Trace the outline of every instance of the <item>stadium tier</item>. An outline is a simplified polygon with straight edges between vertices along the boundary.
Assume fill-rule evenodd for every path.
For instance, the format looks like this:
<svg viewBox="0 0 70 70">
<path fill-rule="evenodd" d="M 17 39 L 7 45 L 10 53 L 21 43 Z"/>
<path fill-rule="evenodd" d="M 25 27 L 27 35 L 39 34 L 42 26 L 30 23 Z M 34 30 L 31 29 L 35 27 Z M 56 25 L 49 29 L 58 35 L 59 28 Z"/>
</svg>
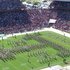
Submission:
<svg viewBox="0 0 70 70">
<path fill-rule="evenodd" d="M 32 10 L 26 10 L 25 6 L 23 5 L 22 4 L 20 0 L 0 0 L 0 33 L 7 33 L 5 34 L 10 33 L 14 33 L 28 31 L 33 30 L 38 28 L 42 28 L 43 26 L 47 26 L 46 25 L 48 21 L 47 21 L 49 17 L 49 15 L 46 10 L 44 10 L 46 11 L 42 10 L 34 9 L 36 10 L 30 9 Z"/>
<path fill-rule="evenodd" d="M 0 70 L 33 70 L 40 70 L 46 67 L 50 67 L 57 64 L 60 65 L 65 65 L 65 66 L 70 64 L 70 35 L 69 33 L 65 33 L 68 32 L 70 32 L 70 10 L 64 9 L 65 7 L 63 6 L 68 6 L 69 9 L 70 3 L 66 2 L 61 2 L 63 1 L 58 2 L 58 3 L 55 1 L 52 2 L 49 8 L 45 9 L 44 8 L 32 7 L 28 8 L 23 5 L 22 4 L 20 0 L 0 0 Z M 53 70 L 60 70 L 57 68 Z M 49 27 L 53 27 L 54 28 L 49 28 Z M 67 32 L 63 32 L 64 31 L 66 31 Z M 58 30 L 59 28 L 60 30 Z M 70 70 L 70 68 L 68 69 Z M 55 28 L 57 29 L 54 29 Z"/>
<path fill-rule="evenodd" d="M 52 2 L 50 6 L 50 9 L 35 9 L 37 8 L 33 9 L 26 9 L 24 5 L 21 5 L 23 4 L 19 1 L 21 0 L 0 0 L 1 5 L 0 8 L 0 33 L 4 33 L 6 34 L 11 33 L 15 33 L 20 32 L 29 31 L 42 28 L 50 26 L 49 25 L 48 23 L 50 19 L 55 19 L 57 20 L 55 24 L 53 24 L 53 27 L 63 30 L 62 29 L 65 31 L 68 31 L 69 33 L 70 27 L 70 23 L 69 25 L 70 18 L 70 14 L 69 10 L 60 10 L 59 8 L 63 9 L 62 8 L 62 7 L 65 8 L 65 7 L 69 8 L 70 7 L 70 3 L 69 2 L 65 2 L 59 1 L 60 2 L 54 1 Z M 54 9 L 51 8 L 54 6 Z"/>
<path fill-rule="evenodd" d="M 0 11 L 1 11 L 11 10 L 20 9 L 24 7 L 21 2 L 20 0 L 0 0 Z"/>
<path fill-rule="evenodd" d="M 50 6 L 51 12 L 55 12 L 54 13 L 52 13 L 54 17 L 56 12 L 57 13 L 56 20 L 57 18 L 57 22 L 55 24 L 55 28 L 65 31 L 70 32 L 70 2 L 66 1 L 53 1 Z"/>
</svg>

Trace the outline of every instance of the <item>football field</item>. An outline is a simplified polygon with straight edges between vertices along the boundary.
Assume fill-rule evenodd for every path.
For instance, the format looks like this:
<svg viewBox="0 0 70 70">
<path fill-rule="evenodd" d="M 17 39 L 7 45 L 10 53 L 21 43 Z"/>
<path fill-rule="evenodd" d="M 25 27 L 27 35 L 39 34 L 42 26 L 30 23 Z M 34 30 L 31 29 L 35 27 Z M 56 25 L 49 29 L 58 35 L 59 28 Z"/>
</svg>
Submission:
<svg viewBox="0 0 70 70">
<path fill-rule="evenodd" d="M 65 36 L 60 35 L 56 33 L 49 31 L 44 31 L 46 32 L 41 32 L 30 34 L 23 35 L 11 37 L 7 39 L 3 40 L 0 40 L 0 52 L 3 53 L 2 50 L 4 51 L 8 49 L 10 53 L 12 53 L 14 56 L 11 58 L 7 56 L 6 58 L 1 58 L 0 56 L 0 70 L 39 70 L 46 67 L 56 65 L 61 65 L 70 64 L 70 38 L 69 38 Z"/>
</svg>

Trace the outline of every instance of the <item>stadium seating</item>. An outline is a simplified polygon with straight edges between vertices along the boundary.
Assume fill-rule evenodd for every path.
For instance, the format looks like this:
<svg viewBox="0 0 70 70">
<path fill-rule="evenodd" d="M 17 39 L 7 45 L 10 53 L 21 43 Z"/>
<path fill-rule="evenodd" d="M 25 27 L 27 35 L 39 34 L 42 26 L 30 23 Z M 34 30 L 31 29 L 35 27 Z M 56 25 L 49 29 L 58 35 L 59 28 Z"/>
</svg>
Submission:
<svg viewBox="0 0 70 70">
<path fill-rule="evenodd" d="M 51 12 L 55 12 L 53 13 L 52 14 L 56 17 L 57 21 L 54 26 L 55 28 L 68 32 L 70 32 L 70 2 L 57 1 L 53 1 L 53 2 L 50 6 Z M 58 15 L 55 14 L 56 12 L 57 14 Z"/>
<path fill-rule="evenodd" d="M 51 8 L 53 5 L 53 8 L 58 9 L 68 9 L 66 10 L 70 9 L 70 2 L 62 1 L 53 1 L 50 6 Z"/>
<path fill-rule="evenodd" d="M 7 33 L 11 33 L 20 32 L 33 30 L 41 28 L 46 27 L 48 26 L 49 14 L 50 12 L 47 10 L 43 9 L 37 10 L 39 9 L 30 9 L 28 10 L 24 10 L 14 11 L 10 12 L 12 11 L 7 12 L 3 12 L 3 14 L 1 11 L 0 18 L 0 24 L 1 22 L 0 27 L 0 32 Z M 46 13 L 47 13 L 47 14 L 46 15 Z"/>
<path fill-rule="evenodd" d="M 24 7 L 21 3 L 21 1 L 19 0 L 0 0 L 0 11 L 10 10 L 19 9 L 23 7 Z"/>
<path fill-rule="evenodd" d="M 69 14 L 70 15 L 68 11 L 58 10 L 56 8 L 57 6 L 58 8 L 57 2 L 55 2 L 56 4 L 53 5 L 57 5 L 55 8 L 56 10 L 52 10 L 54 11 L 47 9 L 26 9 L 24 5 L 21 5 L 23 4 L 19 1 L 21 0 L 0 0 L 0 6 L 1 4 L 0 9 L 0 33 L 6 33 L 4 34 L 15 33 L 20 32 L 29 31 L 42 28 L 44 27 L 48 27 L 48 22 L 50 18 L 57 19 L 57 21 L 54 25 L 55 28 L 60 29 L 66 31 L 68 31 L 69 33 L 70 28 L 70 24 L 69 23 L 70 19 L 69 16 L 70 18 Z M 68 5 L 69 7 L 69 3 L 67 3 Z M 62 3 L 58 3 L 60 4 Z M 60 7 L 62 5 L 59 6 Z"/>
</svg>

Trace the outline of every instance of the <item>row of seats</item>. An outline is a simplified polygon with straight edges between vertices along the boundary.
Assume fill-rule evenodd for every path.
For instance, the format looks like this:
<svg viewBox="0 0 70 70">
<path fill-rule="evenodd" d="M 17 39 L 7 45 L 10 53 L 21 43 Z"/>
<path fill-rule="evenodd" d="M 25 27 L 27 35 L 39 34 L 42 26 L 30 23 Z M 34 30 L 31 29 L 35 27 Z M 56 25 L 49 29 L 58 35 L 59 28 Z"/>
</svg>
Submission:
<svg viewBox="0 0 70 70">
<path fill-rule="evenodd" d="M 21 2 L 20 0 L 0 0 L 0 11 L 10 10 L 19 9 L 23 7 L 24 7 Z"/>
<path fill-rule="evenodd" d="M 50 11 L 43 9 L 38 10 L 40 9 L 30 9 L 32 10 L 28 9 L 30 10 L 23 10 L 22 12 L 22 10 L 14 12 L 13 11 L 11 12 L 5 12 L 1 14 L 0 15 L 1 15 L 0 18 L 0 24 L 1 22 L 0 27 L 0 32 L 6 33 L 6 34 L 10 33 L 14 33 L 19 32 L 29 31 L 42 28 L 45 27 L 47 27 L 48 26 L 49 16 Z"/>
<path fill-rule="evenodd" d="M 68 32 L 70 32 L 70 2 L 57 1 L 53 1 L 50 6 L 51 12 L 55 12 L 51 14 L 54 14 L 52 15 L 56 17 L 57 21 L 54 25 L 55 28 Z M 56 14 L 57 12 L 57 16 Z"/>
<path fill-rule="evenodd" d="M 60 13 L 58 14 L 58 11 L 55 12 L 55 11 L 51 11 L 53 15 L 51 15 L 51 18 L 55 17 L 56 20 L 57 20 L 55 24 L 53 24 L 53 27 L 57 29 L 59 29 L 63 31 L 69 32 L 70 33 L 70 20 L 67 20 L 70 19 L 69 17 L 68 19 L 64 18 L 65 16 L 63 17 L 62 13 Z M 64 13 L 68 14 L 67 12 Z M 57 14 L 56 13 L 57 13 Z M 67 16 L 67 15 L 66 15 Z M 69 16 L 69 15 L 68 15 Z"/>
<path fill-rule="evenodd" d="M 53 11 L 52 13 L 50 10 L 44 9 L 30 9 L 28 10 L 23 10 L 22 12 L 22 10 L 18 12 L 9 12 L 8 14 L 8 12 L 1 14 L 0 21 L 1 25 L 0 23 L 0 32 L 7 33 L 5 34 L 11 33 L 15 33 L 20 32 L 29 31 L 42 28 L 44 27 L 48 27 L 48 22 L 50 18 L 55 19 L 57 19 L 57 21 L 53 26 L 58 29 L 65 31 L 67 31 L 67 33 L 70 29 L 70 24 L 68 23 L 70 23 L 67 19 L 67 22 L 66 20 L 62 20 L 62 19 L 58 17 L 58 15 L 57 11 L 55 12 Z"/>
<path fill-rule="evenodd" d="M 16 12 L 8 12 L 0 13 L 0 27 L 6 27 L 7 25 L 10 26 L 14 26 L 16 24 L 21 24 L 19 25 L 24 24 L 26 24 L 30 22 L 29 19 L 29 14 L 28 16 L 27 11 L 20 11 Z"/>
<path fill-rule="evenodd" d="M 34 30 L 39 28 L 39 29 L 43 27 L 47 27 L 48 26 L 49 16 L 49 11 L 40 9 L 41 10 L 37 9 L 31 9 L 25 10 L 25 7 L 23 6 L 20 0 L 0 0 L 0 34 L 2 32 L 3 33 L 7 33 L 5 34 L 9 33 L 13 33 L 27 31 Z M 22 10 L 23 8 L 24 10 Z"/>
<path fill-rule="evenodd" d="M 70 11 L 70 2 L 62 1 L 53 1 L 50 6 L 52 7 L 52 6 L 56 9 L 69 9 Z"/>
<path fill-rule="evenodd" d="M 65 31 L 70 33 L 70 21 L 65 21 L 60 19 L 59 18 L 55 24 L 55 28 L 57 29 L 61 29 L 59 30 Z"/>
<path fill-rule="evenodd" d="M 48 22 L 50 18 L 57 19 L 57 21 L 53 26 L 56 28 L 65 30 L 69 30 L 70 26 L 69 22 L 68 22 L 69 20 L 69 16 L 68 18 L 69 12 L 65 12 L 64 10 L 64 12 L 60 10 L 60 11 L 57 10 L 52 12 L 52 11 L 45 9 L 32 9 L 24 10 L 26 9 L 23 10 L 14 11 L 14 8 L 16 10 L 14 5 L 13 6 L 14 2 L 16 5 L 19 4 L 17 5 L 21 6 L 19 0 L 12 0 L 11 1 L 12 2 L 8 4 L 10 4 L 12 5 L 12 9 L 13 7 L 12 11 L 11 11 L 0 12 L 0 34 L 1 32 L 6 34 L 11 33 L 15 33 L 20 32 L 29 31 L 42 28 L 44 27 L 48 27 L 49 23 L 48 25 Z M 6 1 L 7 1 L 7 3 L 10 2 L 10 1 L 11 0 L 2 0 L 3 1 L 0 0 L 0 3 L 3 3 L 1 2 L 5 3 L 3 2 L 5 1 L 5 2 L 6 5 Z M 64 24 L 64 21 L 66 21 L 69 23 L 67 23 L 65 22 Z M 5 7 L 4 5 L 3 9 Z M 15 6 L 17 7 L 18 9 L 18 6 Z M 9 5 L 7 6 L 10 7 Z M 9 9 L 10 10 L 11 10 L 11 8 Z M 20 9 L 22 9 L 21 7 Z"/>
</svg>

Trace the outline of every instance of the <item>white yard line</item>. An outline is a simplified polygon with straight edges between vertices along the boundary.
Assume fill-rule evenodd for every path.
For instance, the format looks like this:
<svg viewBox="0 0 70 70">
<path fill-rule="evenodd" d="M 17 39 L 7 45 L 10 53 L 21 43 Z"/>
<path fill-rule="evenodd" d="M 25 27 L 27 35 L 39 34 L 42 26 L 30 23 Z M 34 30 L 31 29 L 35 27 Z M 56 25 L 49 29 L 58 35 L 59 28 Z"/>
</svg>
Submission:
<svg viewBox="0 0 70 70">
<path fill-rule="evenodd" d="M 21 35 L 33 33 L 46 31 L 51 31 L 65 36 L 70 38 L 70 34 L 57 29 L 51 28 L 42 28 L 44 29 L 32 31 L 20 33 L 15 33 L 6 35 L 2 37 L 0 37 L 0 40 L 9 38 L 9 37 Z"/>
</svg>

